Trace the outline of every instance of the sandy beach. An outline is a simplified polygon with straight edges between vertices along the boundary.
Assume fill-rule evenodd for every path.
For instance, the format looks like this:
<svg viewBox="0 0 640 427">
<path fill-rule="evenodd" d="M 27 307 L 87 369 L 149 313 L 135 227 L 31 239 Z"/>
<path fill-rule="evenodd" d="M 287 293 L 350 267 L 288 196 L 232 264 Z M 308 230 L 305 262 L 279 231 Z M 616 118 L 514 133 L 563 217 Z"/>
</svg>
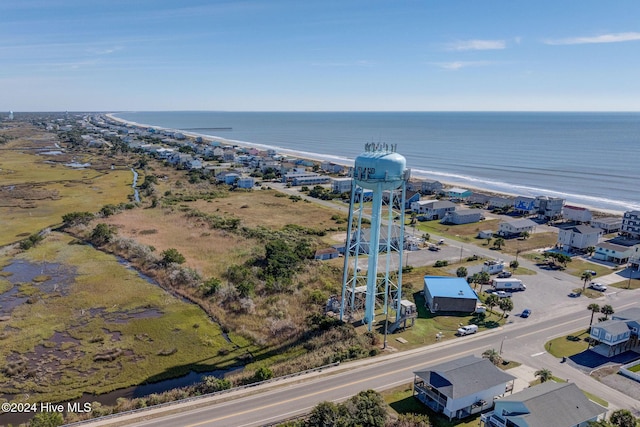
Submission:
<svg viewBox="0 0 640 427">
<path fill-rule="evenodd" d="M 127 125 L 145 129 L 151 128 L 163 131 L 172 131 L 179 132 L 189 137 L 194 138 L 199 137 L 206 141 L 213 142 L 218 142 L 223 145 L 243 147 L 243 148 L 270 149 L 277 149 L 278 153 L 297 158 L 314 161 L 326 161 L 326 155 L 316 153 L 304 152 L 248 142 L 235 140 L 217 136 L 206 135 L 195 132 L 185 131 L 130 121 L 114 116 L 112 112 L 104 115 L 114 121 Z M 499 197 L 516 197 L 522 195 L 515 193 L 493 191 L 480 187 L 466 184 L 462 186 L 456 183 L 445 181 L 438 179 L 446 187 L 462 187 L 471 190 L 472 192 Z M 591 210 L 595 217 L 612 216 L 622 216 L 624 212 L 619 210 L 597 208 L 586 204 L 572 203 L 568 205 L 582 207 Z M 337 157 L 331 162 L 347 167 L 353 166 L 353 160 L 351 159 Z M 412 180 L 432 180 L 432 178 L 412 173 Z M 546 194 L 540 194 L 542 197 Z"/>
</svg>

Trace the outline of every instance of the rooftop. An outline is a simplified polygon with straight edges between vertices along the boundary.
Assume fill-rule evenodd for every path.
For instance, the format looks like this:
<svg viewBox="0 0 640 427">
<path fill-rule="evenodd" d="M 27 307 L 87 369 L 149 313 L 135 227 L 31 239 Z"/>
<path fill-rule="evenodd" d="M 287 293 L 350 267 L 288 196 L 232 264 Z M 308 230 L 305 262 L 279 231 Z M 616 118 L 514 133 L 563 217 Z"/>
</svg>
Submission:
<svg viewBox="0 0 640 427">
<path fill-rule="evenodd" d="M 465 278 L 438 276 L 425 276 L 424 279 L 425 286 L 427 286 L 431 295 L 433 296 L 455 298 L 474 299 L 478 299 L 477 295 L 467 282 Z"/>
</svg>

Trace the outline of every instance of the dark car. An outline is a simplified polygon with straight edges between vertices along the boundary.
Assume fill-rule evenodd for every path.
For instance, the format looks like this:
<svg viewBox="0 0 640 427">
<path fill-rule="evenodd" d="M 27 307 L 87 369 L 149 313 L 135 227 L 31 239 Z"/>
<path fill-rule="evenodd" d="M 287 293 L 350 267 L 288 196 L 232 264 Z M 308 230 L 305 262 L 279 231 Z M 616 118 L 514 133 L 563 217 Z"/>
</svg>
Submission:
<svg viewBox="0 0 640 427">
<path fill-rule="evenodd" d="M 500 272 L 497 277 L 500 278 L 510 278 L 512 275 L 513 274 L 509 271 L 505 270 L 505 271 Z"/>
<path fill-rule="evenodd" d="M 581 293 L 579 292 L 571 292 L 568 296 L 573 298 L 580 297 L 581 295 Z"/>
<path fill-rule="evenodd" d="M 526 309 L 521 313 L 521 317 L 523 318 L 527 318 L 531 315 L 531 311 L 530 309 Z"/>
</svg>

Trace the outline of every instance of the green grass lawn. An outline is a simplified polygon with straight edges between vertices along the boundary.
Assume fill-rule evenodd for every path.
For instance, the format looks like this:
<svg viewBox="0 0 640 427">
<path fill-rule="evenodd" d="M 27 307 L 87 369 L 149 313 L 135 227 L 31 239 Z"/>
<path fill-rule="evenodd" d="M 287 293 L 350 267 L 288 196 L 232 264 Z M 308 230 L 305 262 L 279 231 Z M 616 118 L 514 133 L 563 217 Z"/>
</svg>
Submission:
<svg viewBox="0 0 640 427">
<path fill-rule="evenodd" d="M 585 330 L 578 331 L 570 335 L 559 337 L 545 343 L 545 350 L 549 353 L 558 358 L 572 356 L 587 350 L 588 344 L 585 339 L 589 337 L 589 333 Z"/>
</svg>

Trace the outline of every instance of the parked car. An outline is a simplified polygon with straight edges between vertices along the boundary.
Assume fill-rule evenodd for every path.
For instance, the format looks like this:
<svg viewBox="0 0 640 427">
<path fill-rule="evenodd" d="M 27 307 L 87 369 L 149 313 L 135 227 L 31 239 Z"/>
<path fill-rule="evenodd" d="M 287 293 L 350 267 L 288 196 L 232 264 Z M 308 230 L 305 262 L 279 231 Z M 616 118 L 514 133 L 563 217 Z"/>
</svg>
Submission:
<svg viewBox="0 0 640 427">
<path fill-rule="evenodd" d="M 496 276 L 499 278 L 510 278 L 512 276 L 512 272 L 508 271 L 509 270 L 505 270 L 501 272 Z"/>
<path fill-rule="evenodd" d="M 607 290 L 607 286 L 603 284 L 599 283 L 591 283 L 590 287 L 595 290 L 603 292 Z"/>
<path fill-rule="evenodd" d="M 430 244 L 428 248 L 431 251 L 439 251 L 440 249 L 441 248 L 435 245 L 431 244 Z"/>
<path fill-rule="evenodd" d="M 469 335 L 471 334 L 475 334 L 478 330 L 478 326 L 473 324 L 469 325 L 463 326 L 457 330 L 457 334 L 461 336 Z"/>
<path fill-rule="evenodd" d="M 585 272 L 586 272 L 592 275 L 592 276 L 596 276 L 597 272 L 596 274 L 596 271 L 592 270 L 585 270 Z"/>
<path fill-rule="evenodd" d="M 498 296 L 500 298 L 509 298 L 513 295 L 509 292 L 503 291 L 497 291 L 493 293 Z"/>
<path fill-rule="evenodd" d="M 531 311 L 530 309 L 526 309 L 522 311 L 521 316 L 523 318 L 527 318 L 531 315 Z"/>
<path fill-rule="evenodd" d="M 581 295 L 581 293 L 579 292 L 571 292 L 568 296 L 573 298 L 580 297 Z"/>
</svg>

